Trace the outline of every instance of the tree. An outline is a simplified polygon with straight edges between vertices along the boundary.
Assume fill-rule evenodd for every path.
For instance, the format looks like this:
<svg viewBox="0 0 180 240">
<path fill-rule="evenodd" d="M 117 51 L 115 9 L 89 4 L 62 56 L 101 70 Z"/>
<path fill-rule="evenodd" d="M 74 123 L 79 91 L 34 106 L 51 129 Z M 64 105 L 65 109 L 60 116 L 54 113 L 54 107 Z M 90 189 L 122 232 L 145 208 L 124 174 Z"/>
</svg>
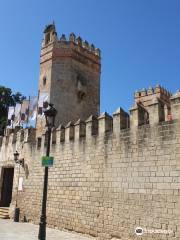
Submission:
<svg viewBox="0 0 180 240">
<path fill-rule="evenodd" d="M 4 131 L 5 128 L 7 124 L 8 112 L 8 107 L 11 106 L 15 106 L 17 102 L 18 103 L 22 103 L 22 101 L 26 98 L 19 92 L 15 92 L 17 93 L 13 94 L 11 89 L 9 88 L 3 87 L 5 86 L 0 86 L 0 135 L 3 135 Z"/>
</svg>

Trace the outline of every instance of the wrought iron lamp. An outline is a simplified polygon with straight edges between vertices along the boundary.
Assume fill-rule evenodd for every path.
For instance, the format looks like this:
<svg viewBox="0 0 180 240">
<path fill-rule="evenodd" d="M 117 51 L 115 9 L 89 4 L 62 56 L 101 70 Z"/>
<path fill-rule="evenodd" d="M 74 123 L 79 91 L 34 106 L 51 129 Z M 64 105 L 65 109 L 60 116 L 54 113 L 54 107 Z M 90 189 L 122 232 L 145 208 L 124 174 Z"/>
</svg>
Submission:
<svg viewBox="0 0 180 240">
<path fill-rule="evenodd" d="M 41 240 L 45 240 L 46 238 L 46 207 L 47 197 L 48 179 L 48 166 L 45 166 L 44 179 L 43 193 L 42 206 L 40 220 L 39 226 L 39 230 L 38 239 Z M 49 105 L 48 109 L 44 111 L 44 113 L 46 121 L 47 133 L 46 131 L 48 137 L 47 142 L 46 157 L 49 157 L 50 153 L 50 148 L 51 136 L 52 128 L 54 127 L 55 119 L 57 112 L 57 111 L 53 106 L 53 104 L 49 104 Z"/>
<path fill-rule="evenodd" d="M 25 158 L 19 159 L 19 154 L 17 150 L 14 154 L 14 159 L 15 163 L 17 163 L 23 167 L 24 167 L 24 159 Z"/>
<path fill-rule="evenodd" d="M 19 184 L 20 168 L 20 166 L 24 167 L 24 158 L 20 159 L 19 160 L 19 155 L 20 155 L 18 151 L 17 150 L 14 154 L 14 160 L 16 164 L 19 164 L 18 175 L 18 184 Z M 19 208 L 17 203 L 18 199 L 18 185 L 17 187 L 16 202 L 14 216 L 14 222 L 19 222 L 20 208 Z"/>
<path fill-rule="evenodd" d="M 57 114 L 57 110 L 53 107 L 53 104 L 49 104 L 49 108 L 45 111 L 44 110 L 44 114 L 46 119 L 46 125 L 49 129 L 50 128 L 54 127 L 56 114 Z"/>
</svg>

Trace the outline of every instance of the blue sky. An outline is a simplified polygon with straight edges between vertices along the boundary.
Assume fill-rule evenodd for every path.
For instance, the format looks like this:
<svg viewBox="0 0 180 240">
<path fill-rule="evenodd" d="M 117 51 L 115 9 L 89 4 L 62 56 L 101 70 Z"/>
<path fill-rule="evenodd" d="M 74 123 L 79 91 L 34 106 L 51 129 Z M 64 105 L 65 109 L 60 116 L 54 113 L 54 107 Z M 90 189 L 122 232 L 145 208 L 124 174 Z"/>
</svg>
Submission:
<svg viewBox="0 0 180 240">
<path fill-rule="evenodd" d="M 173 92 L 180 88 L 180 0 L 174 0 L 67 0 L 53 0 L 49 1 L 45 0 L 6 0 L 2 0 L 0 11 L 0 32 L 0 85 L 4 85 L 11 88 L 15 91 L 20 91 L 26 95 L 36 95 L 38 88 L 40 46 L 43 35 L 44 26 L 54 20 L 56 24 L 57 31 L 59 36 L 64 32 L 67 36 L 71 31 L 80 36 L 101 49 L 102 53 L 101 97 L 101 111 L 113 112 L 120 106 L 128 111 L 133 103 L 133 94 L 135 90 L 150 86 L 154 86 L 158 83 Z"/>
</svg>

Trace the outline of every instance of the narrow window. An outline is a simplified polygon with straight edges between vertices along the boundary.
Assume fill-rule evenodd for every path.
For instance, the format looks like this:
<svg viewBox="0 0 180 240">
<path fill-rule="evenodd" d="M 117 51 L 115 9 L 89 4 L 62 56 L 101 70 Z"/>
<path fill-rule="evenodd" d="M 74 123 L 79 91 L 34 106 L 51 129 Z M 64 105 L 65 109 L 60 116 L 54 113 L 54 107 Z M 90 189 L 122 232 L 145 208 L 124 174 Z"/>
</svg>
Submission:
<svg viewBox="0 0 180 240">
<path fill-rule="evenodd" d="M 41 148 L 41 138 L 38 138 L 37 141 L 37 148 Z"/>
<path fill-rule="evenodd" d="M 46 84 L 46 76 L 44 76 L 43 79 L 43 86 L 47 85 Z"/>
</svg>

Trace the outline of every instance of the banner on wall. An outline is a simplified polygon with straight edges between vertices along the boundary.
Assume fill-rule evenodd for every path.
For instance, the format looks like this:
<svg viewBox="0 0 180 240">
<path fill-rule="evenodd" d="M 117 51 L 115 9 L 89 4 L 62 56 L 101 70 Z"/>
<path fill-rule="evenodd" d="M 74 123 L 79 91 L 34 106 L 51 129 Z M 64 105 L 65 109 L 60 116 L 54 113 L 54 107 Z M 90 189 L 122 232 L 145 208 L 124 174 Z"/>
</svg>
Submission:
<svg viewBox="0 0 180 240">
<path fill-rule="evenodd" d="M 48 107 L 49 97 L 49 93 L 47 92 L 42 92 L 39 94 L 38 107 L 38 115 L 42 115 L 45 108 L 46 109 Z"/>
<path fill-rule="evenodd" d="M 29 113 L 28 124 L 32 126 L 35 126 L 37 113 L 38 97 L 36 96 L 32 96 L 30 97 L 29 106 Z"/>
<path fill-rule="evenodd" d="M 24 100 L 21 107 L 21 121 L 22 125 L 23 123 L 27 123 L 28 122 L 29 110 L 29 100 Z"/>
<path fill-rule="evenodd" d="M 15 107 L 14 106 L 10 106 L 8 109 L 8 121 L 7 126 L 8 128 L 12 128 L 13 126 L 12 125 L 15 118 Z"/>
<path fill-rule="evenodd" d="M 23 187 L 23 177 L 19 177 L 18 187 L 18 191 L 23 191 L 24 190 Z"/>
<path fill-rule="evenodd" d="M 17 103 L 15 107 L 15 118 L 13 122 L 14 127 L 15 126 L 19 126 L 21 123 L 21 104 L 19 103 Z"/>
<path fill-rule="evenodd" d="M 7 127 L 9 128 L 13 128 L 16 126 L 20 126 L 25 127 L 30 126 L 34 127 L 36 123 L 37 113 L 38 107 L 38 103 L 40 103 L 40 106 L 42 106 L 42 111 L 43 111 L 45 104 L 45 102 L 49 99 L 48 94 L 49 93 L 43 93 L 39 99 L 39 102 L 38 101 L 38 97 L 36 96 L 30 96 L 28 100 L 26 99 L 21 103 L 23 104 L 17 103 L 15 107 L 14 106 L 10 106 L 8 109 L 8 120 Z"/>
</svg>

